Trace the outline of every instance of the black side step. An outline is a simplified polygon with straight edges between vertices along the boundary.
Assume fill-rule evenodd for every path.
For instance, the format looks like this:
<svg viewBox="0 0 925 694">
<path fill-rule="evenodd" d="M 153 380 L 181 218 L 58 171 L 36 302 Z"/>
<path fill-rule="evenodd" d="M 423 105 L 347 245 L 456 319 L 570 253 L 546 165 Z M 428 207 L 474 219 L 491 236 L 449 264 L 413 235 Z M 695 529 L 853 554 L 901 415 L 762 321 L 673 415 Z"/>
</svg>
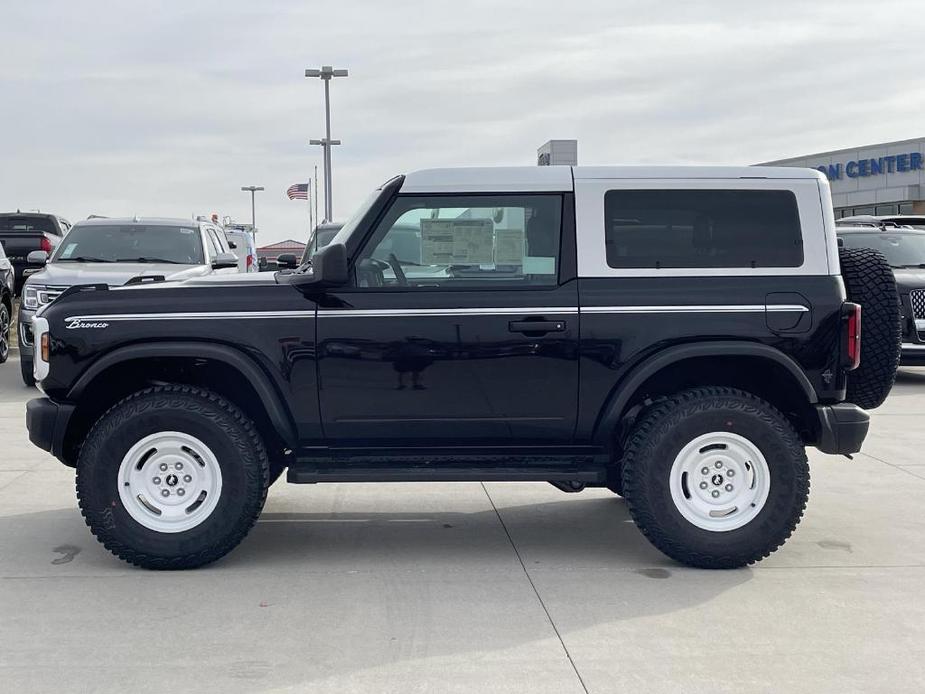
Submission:
<svg viewBox="0 0 925 694">
<path fill-rule="evenodd" d="M 311 462 L 294 463 L 288 468 L 287 481 L 291 483 L 310 484 L 325 482 L 419 482 L 424 481 L 443 482 L 466 481 L 554 481 L 563 480 L 590 483 L 605 483 L 606 471 L 604 465 L 592 463 L 576 464 L 572 461 L 553 462 L 546 460 L 530 464 L 450 462 L 442 461 L 438 463 L 420 461 L 403 464 L 373 464 L 365 461 L 359 462 L 344 461 L 319 463 Z"/>
</svg>

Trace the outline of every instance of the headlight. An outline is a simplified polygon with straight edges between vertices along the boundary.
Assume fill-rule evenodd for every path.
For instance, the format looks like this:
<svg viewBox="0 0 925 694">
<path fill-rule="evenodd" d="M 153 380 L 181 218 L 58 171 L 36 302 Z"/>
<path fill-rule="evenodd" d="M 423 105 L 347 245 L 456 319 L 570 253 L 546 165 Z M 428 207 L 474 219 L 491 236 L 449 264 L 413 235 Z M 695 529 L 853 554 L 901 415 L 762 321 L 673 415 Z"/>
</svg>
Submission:
<svg viewBox="0 0 925 694">
<path fill-rule="evenodd" d="M 48 302 L 47 289 L 44 285 L 30 284 L 27 283 L 23 290 L 23 304 L 26 309 L 35 310 L 40 306 Z"/>
</svg>

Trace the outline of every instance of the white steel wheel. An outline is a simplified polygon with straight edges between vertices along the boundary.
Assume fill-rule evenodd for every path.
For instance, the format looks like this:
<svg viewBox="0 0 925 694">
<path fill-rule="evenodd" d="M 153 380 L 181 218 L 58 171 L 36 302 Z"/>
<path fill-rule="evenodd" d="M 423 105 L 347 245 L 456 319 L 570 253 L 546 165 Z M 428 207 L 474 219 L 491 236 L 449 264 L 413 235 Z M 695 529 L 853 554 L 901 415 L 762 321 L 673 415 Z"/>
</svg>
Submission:
<svg viewBox="0 0 925 694">
<path fill-rule="evenodd" d="M 132 446 L 122 460 L 118 475 L 119 494 L 124 507 L 134 520 L 150 530 L 165 533 L 177 533 L 192 529 L 206 520 L 215 509 L 221 495 L 222 483 L 221 469 L 214 454 L 202 441 L 186 433 L 168 431 L 149 435 Z"/>
<path fill-rule="evenodd" d="M 770 488 L 770 473 L 766 459 L 754 443 L 739 435 L 727 432 L 711 432 L 698 437 L 683 447 L 676 457 L 671 468 L 669 485 L 672 501 L 683 517 L 697 527 L 707 531 L 724 532 L 741 528 L 753 520 L 766 505 Z"/>
</svg>

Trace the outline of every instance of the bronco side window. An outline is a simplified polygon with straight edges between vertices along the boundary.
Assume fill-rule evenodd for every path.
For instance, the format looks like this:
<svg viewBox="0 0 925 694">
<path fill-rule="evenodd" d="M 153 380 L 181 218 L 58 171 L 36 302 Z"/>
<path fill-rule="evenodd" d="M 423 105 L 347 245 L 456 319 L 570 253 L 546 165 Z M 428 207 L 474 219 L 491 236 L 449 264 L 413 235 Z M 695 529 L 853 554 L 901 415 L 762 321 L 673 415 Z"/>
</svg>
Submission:
<svg viewBox="0 0 925 694">
<path fill-rule="evenodd" d="M 557 284 L 562 210 L 562 197 L 556 194 L 516 195 L 400 196 L 378 226 L 357 259 L 355 280 L 357 287 L 446 288 L 521 288 L 525 286 L 549 286 Z"/>
<path fill-rule="evenodd" d="M 800 267 L 804 259 L 802 237 L 797 202 L 793 192 L 782 190 L 691 189 L 609 190 L 604 197 L 606 260 L 611 268 L 727 268 Z"/>
</svg>

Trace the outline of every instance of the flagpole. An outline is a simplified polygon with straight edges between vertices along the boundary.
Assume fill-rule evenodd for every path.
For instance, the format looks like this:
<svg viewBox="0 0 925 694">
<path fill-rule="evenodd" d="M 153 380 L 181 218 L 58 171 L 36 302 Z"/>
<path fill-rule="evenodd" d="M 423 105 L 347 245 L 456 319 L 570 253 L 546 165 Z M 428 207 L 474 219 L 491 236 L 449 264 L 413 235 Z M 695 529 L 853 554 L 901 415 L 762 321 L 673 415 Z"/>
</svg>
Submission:
<svg viewBox="0 0 925 694">
<path fill-rule="evenodd" d="M 315 219 L 319 219 L 318 216 L 318 184 L 317 180 L 318 172 L 318 168 L 316 164 L 314 167 L 314 188 L 315 186 L 314 195 Z"/>
</svg>

